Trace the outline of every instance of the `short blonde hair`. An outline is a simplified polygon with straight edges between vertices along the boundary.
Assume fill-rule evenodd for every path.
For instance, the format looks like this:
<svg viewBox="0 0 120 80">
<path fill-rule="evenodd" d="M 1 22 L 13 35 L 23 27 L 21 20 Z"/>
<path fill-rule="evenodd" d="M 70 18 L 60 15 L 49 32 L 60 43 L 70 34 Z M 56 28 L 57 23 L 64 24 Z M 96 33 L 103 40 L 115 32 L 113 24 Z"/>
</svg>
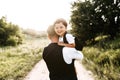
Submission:
<svg viewBox="0 0 120 80">
<path fill-rule="evenodd" d="M 54 29 L 54 26 L 52 25 L 50 25 L 47 30 L 48 35 L 51 37 L 56 36 L 57 35 Z"/>
<path fill-rule="evenodd" d="M 54 25 L 58 23 L 62 23 L 66 28 L 67 26 L 67 21 L 65 19 L 61 18 L 57 19 L 54 23 Z"/>
</svg>

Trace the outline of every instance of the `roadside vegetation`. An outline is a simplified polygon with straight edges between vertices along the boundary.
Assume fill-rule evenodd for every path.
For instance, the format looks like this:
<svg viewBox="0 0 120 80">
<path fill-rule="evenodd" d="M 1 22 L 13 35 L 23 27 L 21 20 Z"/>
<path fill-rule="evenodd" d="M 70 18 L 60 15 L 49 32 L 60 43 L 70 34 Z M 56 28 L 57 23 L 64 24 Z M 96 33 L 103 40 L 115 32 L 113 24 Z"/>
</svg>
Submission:
<svg viewBox="0 0 120 80">
<path fill-rule="evenodd" d="M 23 79 L 33 67 L 37 62 L 41 60 L 41 56 L 43 48 L 48 41 L 46 41 L 47 39 L 42 38 L 40 39 L 32 39 L 24 41 L 25 42 L 21 45 L 14 47 L 9 46 L 7 47 L 1 47 L 0 50 L 0 80 L 23 80 Z"/>
<path fill-rule="evenodd" d="M 18 25 L 14 24 L 10 23 L 12 22 L 7 22 L 6 17 L 3 16 L 0 20 L 0 46 L 15 46 L 21 44 L 22 44 L 23 39 L 23 35 L 21 30 Z"/>
<path fill-rule="evenodd" d="M 120 36 L 116 37 L 114 40 L 110 40 L 104 39 L 100 40 L 99 42 L 94 45 L 92 45 L 84 47 L 83 51 L 85 58 L 83 62 L 84 66 L 85 65 L 87 69 L 91 70 L 94 74 L 96 78 L 96 80 L 120 80 Z"/>
<path fill-rule="evenodd" d="M 37 32 L 33 30 L 30 29 L 28 30 L 21 29 L 20 27 L 14 24 L 10 23 L 7 22 L 5 17 L 2 17 L 0 20 L 0 80 L 23 80 L 25 77 L 34 66 L 37 62 L 41 60 L 41 56 L 43 48 L 49 43 L 48 39 L 46 39 L 46 35 L 45 32 Z"/>
</svg>

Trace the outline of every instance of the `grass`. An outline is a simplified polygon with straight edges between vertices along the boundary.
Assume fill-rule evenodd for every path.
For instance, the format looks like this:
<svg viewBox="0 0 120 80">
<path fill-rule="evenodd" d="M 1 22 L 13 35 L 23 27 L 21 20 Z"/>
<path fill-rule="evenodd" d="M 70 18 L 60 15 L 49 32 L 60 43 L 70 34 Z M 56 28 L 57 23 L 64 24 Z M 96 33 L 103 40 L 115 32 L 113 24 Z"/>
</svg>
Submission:
<svg viewBox="0 0 120 80">
<path fill-rule="evenodd" d="M 40 59 L 41 61 L 41 56 L 43 48 L 48 44 L 48 40 L 46 39 L 40 38 L 42 39 L 32 39 L 26 40 L 25 39 L 24 44 L 14 47 L 4 47 L 0 48 L 0 80 L 23 80 L 23 79 L 33 67 Z"/>
<path fill-rule="evenodd" d="M 118 37 L 114 40 L 103 40 L 96 44 L 97 45 L 88 46 L 83 49 L 83 51 L 85 58 L 83 62 L 87 69 L 89 69 L 95 74 L 96 78 L 96 80 L 120 80 L 120 38 Z"/>
<path fill-rule="evenodd" d="M 37 62 L 41 60 L 41 55 L 44 47 L 49 43 L 48 39 L 40 38 L 42 39 L 34 39 L 30 38 L 30 39 L 25 40 L 23 44 L 15 47 L 4 47 L 0 48 L 0 80 L 23 80 L 23 79 L 33 67 Z M 87 69 L 91 70 L 95 75 L 96 79 L 97 80 L 120 80 L 120 39 L 119 37 L 114 40 L 108 41 L 102 40 L 98 43 L 96 45 L 88 46 L 87 46 L 83 48 L 83 52 L 85 57 L 83 61 L 83 62 Z"/>
</svg>

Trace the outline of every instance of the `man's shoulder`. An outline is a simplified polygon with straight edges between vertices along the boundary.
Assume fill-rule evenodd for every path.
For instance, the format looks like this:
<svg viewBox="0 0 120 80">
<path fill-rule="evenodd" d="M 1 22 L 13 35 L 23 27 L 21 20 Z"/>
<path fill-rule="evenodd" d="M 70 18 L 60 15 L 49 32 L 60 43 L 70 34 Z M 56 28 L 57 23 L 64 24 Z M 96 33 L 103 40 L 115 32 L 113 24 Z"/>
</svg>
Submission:
<svg viewBox="0 0 120 80">
<path fill-rule="evenodd" d="M 44 47 L 44 50 L 49 50 L 56 49 L 61 47 L 61 48 L 65 46 L 61 46 L 56 43 L 50 43 L 48 46 Z"/>
</svg>

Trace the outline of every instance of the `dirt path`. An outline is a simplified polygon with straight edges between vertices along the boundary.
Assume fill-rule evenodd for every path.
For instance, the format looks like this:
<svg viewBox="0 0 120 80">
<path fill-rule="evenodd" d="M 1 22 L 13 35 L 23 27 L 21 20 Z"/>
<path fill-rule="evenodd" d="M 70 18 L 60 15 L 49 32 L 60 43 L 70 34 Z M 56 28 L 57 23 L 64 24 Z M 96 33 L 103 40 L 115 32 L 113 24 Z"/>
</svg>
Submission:
<svg viewBox="0 0 120 80">
<path fill-rule="evenodd" d="M 42 60 L 38 62 L 32 70 L 26 77 L 24 80 L 49 80 L 49 73 L 45 63 L 44 60 Z M 78 80 L 95 80 L 91 72 L 86 70 L 82 64 L 80 62 L 76 61 L 75 64 L 77 72 Z"/>
</svg>

